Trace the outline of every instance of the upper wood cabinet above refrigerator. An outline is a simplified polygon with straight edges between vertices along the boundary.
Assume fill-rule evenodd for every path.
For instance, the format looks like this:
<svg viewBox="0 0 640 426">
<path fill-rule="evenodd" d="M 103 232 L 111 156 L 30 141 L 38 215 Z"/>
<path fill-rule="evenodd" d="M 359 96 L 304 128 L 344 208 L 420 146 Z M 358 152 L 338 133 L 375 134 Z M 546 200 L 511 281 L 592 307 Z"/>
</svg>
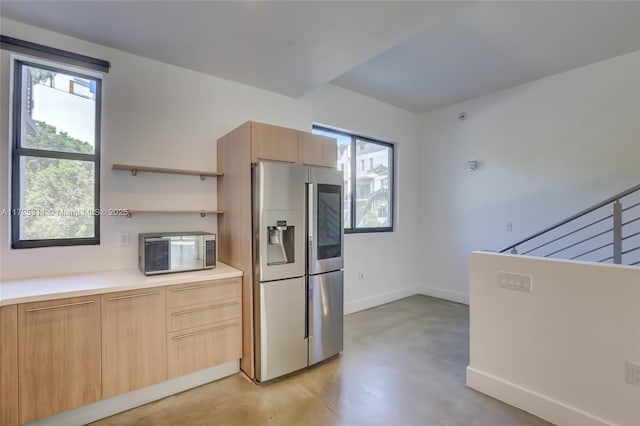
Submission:
<svg viewBox="0 0 640 426">
<path fill-rule="evenodd" d="M 248 122 L 243 125 L 249 127 L 249 140 L 245 143 L 250 143 L 251 161 L 253 163 L 263 160 L 268 161 L 276 161 L 336 168 L 337 162 L 337 143 L 334 138 L 318 135 L 278 126 L 255 122 Z"/>
<path fill-rule="evenodd" d="M 298 162 L 298 131 L 296 130 L 262 123 L 250 122 L 250 139 L 251 151 L 251 162 L 254 163 L 262 160 L 271 161 L 279 161 L 293 163 Z"/>
<path fill-rule="evenodd" d="M 322 166 L 336 169 L 337 165 L 337 142 L 335 138 L 304 132 L 298 132 L 298 163 L 305 165 Z"/>
</svg>

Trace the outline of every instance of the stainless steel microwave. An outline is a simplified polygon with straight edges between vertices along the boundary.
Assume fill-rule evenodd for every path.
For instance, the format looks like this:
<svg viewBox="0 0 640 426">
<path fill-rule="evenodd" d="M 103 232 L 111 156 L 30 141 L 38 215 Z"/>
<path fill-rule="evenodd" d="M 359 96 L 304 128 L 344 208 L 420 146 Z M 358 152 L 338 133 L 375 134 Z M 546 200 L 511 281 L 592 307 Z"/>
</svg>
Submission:
<svg viewBox="0 0 640 426">
<path fill-rule="evenodd" d="M 216 268 L 216 235 L 208 232 L 196 231 L 194 232 L 150 233 L 141 233 L 138 238 L 139 260 L 140 271 L 148 275 L 198 270 Z"/>
</svg>

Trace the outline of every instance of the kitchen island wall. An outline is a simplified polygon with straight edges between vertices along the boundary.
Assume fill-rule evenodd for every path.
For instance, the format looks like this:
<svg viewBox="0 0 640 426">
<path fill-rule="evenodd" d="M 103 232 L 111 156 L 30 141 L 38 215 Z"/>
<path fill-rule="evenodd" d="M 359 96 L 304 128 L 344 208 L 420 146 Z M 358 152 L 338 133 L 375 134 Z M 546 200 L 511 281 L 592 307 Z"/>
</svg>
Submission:
<svg viewBox="0 0 640 426">
<path fill-rule="evenodd" d="M 416 284 L 421 281 L 418 272 L 418 240 L 415 235 L 419 222 L 416 197 L 418 192 L 418 118 L 415 114 L 331 85 L 325 85 L 298 99 L 291 98 L 138 56 L 2 18 L 2 34 L 110 61 L 113 68 L 103 78 L 101 189 L 101 208 L 173 209 L 216 209 L 216 178 L 207 178 L 203 183 L 198 177 L 141 173 L 135 178 L 125 171 L 111 171 L 112 163 L 149 165 L 161 167 L 216 170 L 216 139 L 246 121 L 253 120 L 309 131 L 313 122 L 334 126 L 396 143 L 396 230 L 392 233 L 347 235 L 345 239 L 345 311 L 351 312 L 415 293 Z M 137 214 L 130 218 L 102 216 L 101 221 L 101 244 L 97 246 L 59 247 L 15 250 L 10 249 L 9 216 L 0 218 L 0 280 L 137 268 L 137 232 L 200 230 L 217 232 L 217 220 L 215 214 L 201 218 L 196 214 Z M 0 129 L 0 210 L 9 208 L 9 169 L 10 53 L 3 50 L 0 54 Z M 129 232 L 130 243 L 126 246 L 119 245 L 119 232 Z"/>
</svg>

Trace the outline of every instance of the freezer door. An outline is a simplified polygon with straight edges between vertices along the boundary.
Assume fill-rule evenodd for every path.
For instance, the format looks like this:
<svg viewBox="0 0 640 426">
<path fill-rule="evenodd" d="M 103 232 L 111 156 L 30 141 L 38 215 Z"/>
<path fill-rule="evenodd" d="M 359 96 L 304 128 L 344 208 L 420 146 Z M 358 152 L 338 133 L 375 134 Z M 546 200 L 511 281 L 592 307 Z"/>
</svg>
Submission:
<svg viewBox="0 0 640 426">
<path fill-rule="evenodd" d="M 309 333 L 309 365 L 317 363 L 342 351 L 343 347 L 343 270 L 308 277 L 308 311 Z"/>
<path fill-rule="evenodd" d="M 305 318 L 306 310 L 305 301 L 306 293 L 305 278 L 292 279 L 259 283 L 260 298 L 259 325 L 259 341 L 256 347 L 256 373 L 258 381 L 266 381 L 306 367 L 308 354 L 307 341 L 305 334 Z"/>
<path fill-rule="evenodd" d="M 309 170 L 309 181 L 307 187 L 307 214 L 308 218 L 307 253 L 308 261 L 307 270 L 310 275 L 343 269 L 344 238 L 343 219 L 343 177 L 342 172 L 326 168 L 312 167 Z"/>
</svg>

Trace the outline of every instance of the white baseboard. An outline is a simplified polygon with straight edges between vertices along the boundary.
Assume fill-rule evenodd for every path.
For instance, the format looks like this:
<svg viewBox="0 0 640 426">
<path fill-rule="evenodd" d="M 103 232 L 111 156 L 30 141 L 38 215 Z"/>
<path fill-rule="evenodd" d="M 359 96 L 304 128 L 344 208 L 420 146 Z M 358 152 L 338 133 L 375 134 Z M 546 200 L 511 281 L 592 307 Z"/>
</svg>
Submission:
<svg viewBox="0 0 640 426">
<path fill-rule="evenodd" d="M 84 425 L 151 402 L 234 374 L 239 371 L 239 362 L 236 360 L 180 377 L 118 396 L 86 405 L 82 407 L 29 423 L 30 426 Z"/>
<path fill-rule="evenodd" d="M 467 386 L 515 407 L 519 408 L 543 419 L 558 425 L 575 426 L 605 426 L 611 423 L 575 408 L 545 396 L 498 378 L 474 369 L 469 366 L 467 370 Z"/>
<path fill-rule="evenodd" d="M 385 304 L 414 295 L 419 294 L 438 298 L 464 304 L 469 305 L 469 294 L 425 285 L 416 285 L 392 291 L 346 303 L 344 307 L 344 314 L 346 315 Z"/>
<path fill-rule="evenodd" d="M 420 285 L 418 289 L 417 293 L 433 297 L 451 301 L 467 305 L 469 305 L 469 294 L 461 292 L 425 285 Z"/>
<path fill-rule="evenodd" d="M 370 297 L 357 300 L 353 302 L 344 303 L 344 315 L 346 315 L 388 303 L 420 293 L 417 286 L 412 287 L 408 287 L 384 293 Z"/>
</svg>

